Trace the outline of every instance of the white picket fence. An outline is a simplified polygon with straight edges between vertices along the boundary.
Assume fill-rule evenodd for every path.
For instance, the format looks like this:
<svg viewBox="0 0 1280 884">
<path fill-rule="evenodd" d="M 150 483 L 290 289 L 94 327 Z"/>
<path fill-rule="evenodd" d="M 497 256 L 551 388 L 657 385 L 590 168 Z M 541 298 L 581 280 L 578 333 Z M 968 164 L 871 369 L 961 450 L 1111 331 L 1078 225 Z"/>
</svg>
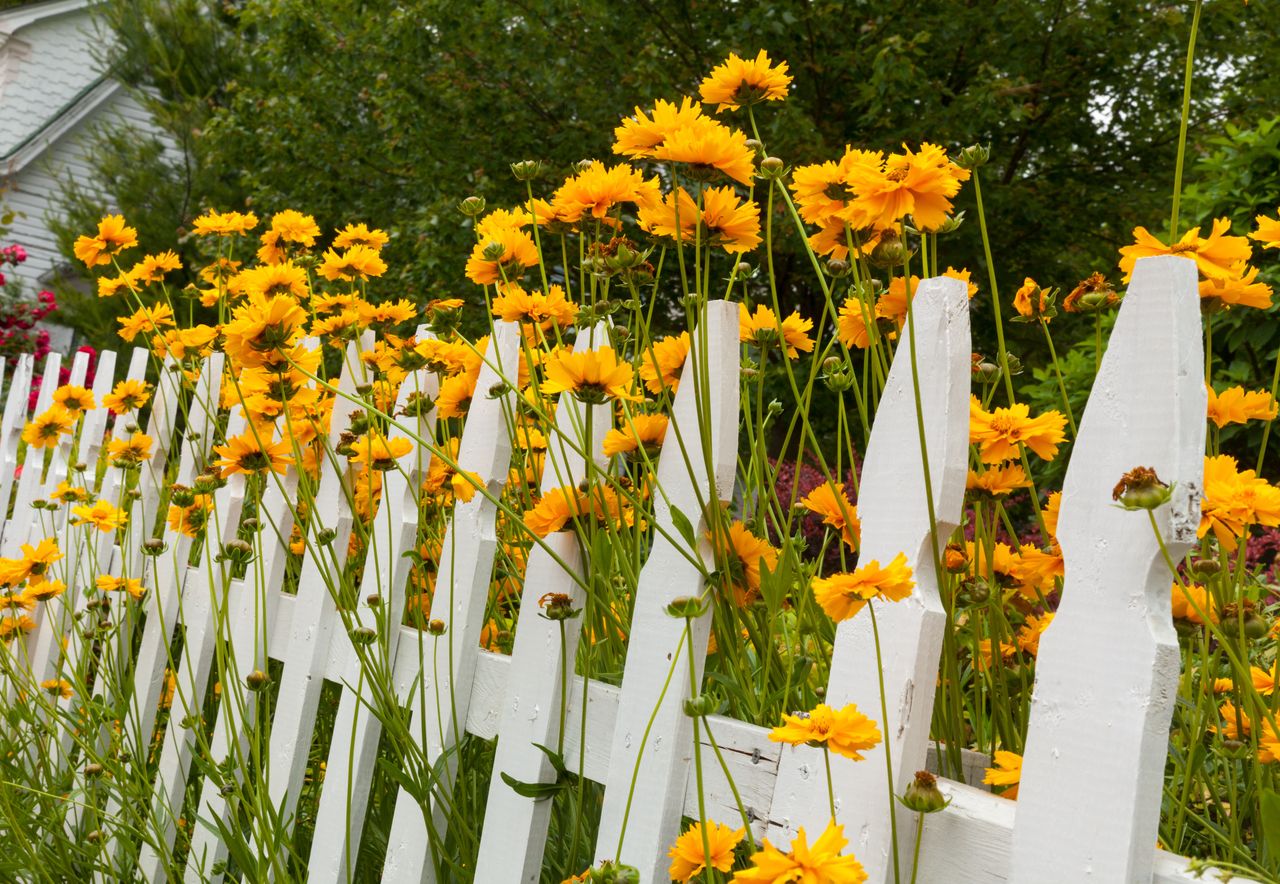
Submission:
<svg viewBox="0 0 1280 884">
<path fill-rule="evenodd" d="M 1075 443 L 1062 501 L 1059 532 L 1068 575 L 1058 616 L 1042 640 L 1020 798 L 1015 803 L 956 782 L 940 782 L 952 804 L 925 820 L 920 881 L 954 884 L 1192 881 L 1186 860 L 1156 849 L 1156 825 L 1179 662 L 1169 608 L 1169 577 L 1146 517 L 1111 507 L 1110 490 L 1123 472 L 1143 464 L 1177 485 L 1175 500 L 1156 515 L 1175 556 L 1196 536 L 1205 430 L 1205 398 L 1196 270 L 1189 260 L 1163 257 L 1139 260 Z M 175 823 L 192 768 L 193 731 L 171 723 L 200 710 L 219 644 L 239 674 L 284 664 L 270 736 L 269 797 L 289 817 L 302 789 L 324 680 L 343 686 L 309 858 L 310 881 L 348 881 L 359 845 L 382 727 L 360 698 L 367 686 L 349 629 L 379 625 L 369 606 L 339 612 L 322 576 L 343 564 L 352 520 L 337 470 L 326 469 L 307 530 L 311 540 L 295 595 L 252 588 L 283 584 L 292 477 L 267 493 L 259 519 L 280 531 L 263 533 L 255 581 L 234 580 L 203 563 L 187 568 L 191 539 L 169 531 L 166 554 L 144 560 L 135 541 L 127 569 L 151 587 L 126 738 L 143 747 L 152 742 L 174 629 L 184 629 L 177 692 L 154 787 L 154 811 Z M 675 656 L 685 624 L 664 613 L 671 599 L 702 592 L 702 575 L 667 538 L 678 538 L 670 507 L 687 514 L 732 495 L 738 444 L 738 306 L 711 301 L 696 335 L 660 461 L 656 539 L 638 586 L 622 685 L 593 682 L 569 687 L 565 758 L 585 752 L 585 776 L 605 786 L 596 860 L 617 858 L 640 868 L 643 881 L 663 881 L 682 815 L 697 816 L 691 721 L 683 712 L 691 665 L 700 674 L 703 654 Z M 553 744 L 560 713 L 559 671 L 576 654 L 576 628 L 562 651 L 557 625 L 539 616 L 537 600 L 550 591 L 583 599 L 569 569 L 582 568 L 578 546 L 564 533 L 531 550 L 511 656 L 482 651 L 479 640 L 495 555 L 495 504 L 480 494 L 454 508 L 430 615 L 445 622 L 441 637 L 398 626 L 378 644 L 426 757 L 449 770 L 463 732 L 498 740 L 476 881 L 538 881 L 551 803 L 518 796 L 498 774 L 529 782 L 551 782 L 556 775 L 536 743 Z M 859 501 L 863 557 L 886 560 L 905 550 L 918 582 L 908 601 L 878 607 L 889 721 L 882 722 L 898 792 L 925 766 L 944 621 L 930 543 L 942 543 L 960 518 L 968 455 L 970 331 L 965 286 L 946 277 L 922 281 L 913 309 L 918 374 L 938 532 L 931 536 L 907 333 L 900 342 L 865 458 Z M 799 827 L 820 832 L 828 818 L 824 766 L 818 750 L 771 743 L 765 728 L 714 715 L 707 719 L 759 837 L 785 843 Z M 909 856 L 915 817 L 887 797 L 883 745 L 858 764 L 832 758 L 838 817 L 873 882 L 892 880 L 891 813 Z M 363 585 L 381 593 L 388 623 L 400 624 L 417 525 L 416 487 L 431 454 L 416 445 L 386 477 Z M 154 522 L 166 462 L 179 458 L 178 481 L 188 484 L 200 469 L 223 374 L 220 355 L 205 366 L 185 443 L 166 451 L 179 394 L 171 371 L 162 371 L 147 431 L 161 448 L 144 472 L 129 531 Z M 498 324 L 460 442 L 460 468 L 477 473 L 495 497 L 508 474 L 510 393 L 486 396 L 517 365 L 518 329 Z M 11 489 L 32 364 L 18 364 L 0 427 L 0 500 L 14 494 L 13 517 L 3 525 L 0 554 L 63 530 L 61 511 L 32 510 L 31 501 L 48 497 L 65 471 L 26 469 Z M 827 703 L 854 702 L 878 719 L 880 693 L 868 616 L 845 622 L 837 632 Z M 426 822 L 418 800 L 402 790 L 395 811 L 383 875 L 394 883 L 434 881 Z M 57 651 L 83 598 L 84 575 L 69 575 L 66 595 L 49 604 L 25 648 L 40 679 L 69 663 Z M 226 852 L 213 821 L 230 819 L 227 800 L 212 782 L 204 784 L 185 879 L 207 881 Z M 556 421 L 566 437 L 600 439 L 611 424 L 609 410 L 562 397 Z M 222 702 L 214 728 L 213 757 L 243 750 L 253 709 Z M 741 815 L 719 763 L 703 769 L 708 816 L 736 828 Z M 211 537 L 236 538 L 245 480 L 235 475 L 217 494 Z M 581 454 L 552 440 L 543 489 L 574 483 L 585 473 Z M 136 876 L 152 882 L 171 878 L 166 851 L 145 849 Z M 710 451 L 700 456 L 697 396 L 709 401 Z M 126 565 L 108 539 L 97 552 L 104 572 L 119 574 Z M 99 399 L 108 390 L 116 356 L 103 353 L 94 386 Z M 436 390 L 425 369 L 404 382 L 400 396 Z M 332 422 L 334 439 L 358 404 L 339 397 Z M 108 414 L 100 407 L 88 415 L 85 439 L 101 437 Z M 694 623 L 693 648 L 707 647 L 709 614 Z M 128 376 L 143 378 L 148 355 L 135 350 Z M 349 394 L 363 379 L 347 371 L 340 385 Z M 56 386 L 50 379 L 40 389 L 40 411 Z M 75 358 L 71 381 L 84 378 L 84 359 Z M 56 379 L 60 357 L 52 355 L 44 374 Z M 417 435 L 430 435 L 430 416 L 418 418 Z M 336 536 L 318 555 L 325 530 Z"/>
</svg>

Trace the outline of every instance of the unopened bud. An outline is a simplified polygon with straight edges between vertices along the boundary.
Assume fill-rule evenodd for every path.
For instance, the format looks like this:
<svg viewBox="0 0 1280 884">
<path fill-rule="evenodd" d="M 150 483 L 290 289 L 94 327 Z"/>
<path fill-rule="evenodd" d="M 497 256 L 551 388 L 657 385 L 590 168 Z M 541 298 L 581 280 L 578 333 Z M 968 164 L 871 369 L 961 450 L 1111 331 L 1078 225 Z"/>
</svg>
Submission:
<svg viewBox="0 0 1280 884">
<path fill-rule="evenodd" d="M 901 803 L 909 809 L 921 813 L 931 813 L 943 810 L 949 803 L 938 788 L 936 778 L 930 773 L 926 771 L 917 771 L 914 779 L 900 799 Z"/>
<path fill-rule="evenodd" d="M 962 168 L 971 171 L 981 167 L 989 161 L 990 155 L 990 150 L 989 146 L 975 144 L 961 150 L 955 163 Z"/>
<path fill-rule="evenodd" d="M 268 675 L 260 670 L 254 670 L 246 676 L 245 682 L 247 687 L 254 692 L 259 692 L 266 688 L 270 683 L 270 679 Z"/>
<path fill-rule="evenodd" d="M 759 177 L 766 179 L 779 179 L 785 175 L 786 167 L 784 162 L 779 157 L 769 156 L 760 161 L 759 170 Z"/>
<path fill-rule="evenodd" d="M 470 217 L 476 217 L 483 213 L 486 207 L 486 203 L 483 197 L 475 196 L 470 196 L 461 201 L 458 206 L 458 210 L 464 215 Z"/>
<path fill-rule="evenodd" d="M 533 160 L 524 160 L 510 165 L 513 176 L 519 181 L 531 181 L 536 179 L 541 175 L 542 169 L 542 165 L 539 161 Z"/>
<path fill-rule="evenodd" d="M 696 596 L 680 596 L 669 602 L 666 608 L 666 613 L 674 618 L 683 619 L 695 619 L 703 615 L 707 609 L 707 602 Z"/>
</svg>

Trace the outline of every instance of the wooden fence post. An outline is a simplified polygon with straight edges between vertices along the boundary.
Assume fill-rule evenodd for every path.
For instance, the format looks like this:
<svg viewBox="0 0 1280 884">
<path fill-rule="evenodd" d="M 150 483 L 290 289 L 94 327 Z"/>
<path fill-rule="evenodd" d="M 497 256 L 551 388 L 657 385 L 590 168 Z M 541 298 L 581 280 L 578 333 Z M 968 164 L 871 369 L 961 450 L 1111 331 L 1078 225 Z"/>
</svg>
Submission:
<svg viewBox="0 0 1280 884">
<path fill-rule="evenodd" d="M 905 552 L 916 583 L 911 595 L 901 602 L 873 602 L 881 645 L 879 662 L 870 610 L 863 611 L 837 628 L 826 702 L 837 709 L 851 702 L 879 725 L 884 741 L 857 763 L 837 756 L 831 759 L 838 820 L 872 883 L 893 879 L 893 843 L 890 815 L 898 812 L 898 803 L 889 790 L 884 753 L 890 751 L 894 794 L 901 795 L 917 770 L 924 769 L 945 619 L 935 561 L 959 520 L 965 486 L 969 434 L 970 334 L 967 291 L 963 281 L 940 277 L 921 281 L 912 303 L 917 364 L 911 358 L 912 324 L 904 328 L 877 412 L 861 474 L 858 502 L 861 531 L 859 563 L 876 560 L 883 565 Z M 784 747 L 770 818 L 774 841 L 786 842 L 802 824 L 813 842 L 830 818 L 821 750 Z M 927 442 L 928 480 L 921 450 L 916 381 Z M 899 850 L 910 856 L 912 828 L 901 824 Z M 889 720 L 881 721 L 881 677 Z M 937 529 L 930 527 L 930 493 Z"/>
<path fill-rule="evenodd" d="M 1011 881 L 1071 884 L 1082 881 L 1150 882 L 1170 724 L 1181 660 L 1170 614 L 1171 574 L 1146 511 L 1127 512 L 1112 503 L 1112 488 L 1131 468 L 1149 467 L 1175 487 L 1172 500 L 1155 511 L 1155 523 L 1175 563 L 1197 538 L 1207 418 L 1196 264 L 1185 257 L 1139 258 L 1084 414 L 1064 485 L 1057 533 L 1065 560 L 1065 583 L 1056 618 L 1041 640 L 1012 846 Z"/>
<path fill-rule="evenodd" d="M 643 881 L 667 881 L 668 851 L 679 831 L 692 755 L 692 722 L 682 709 L 690 690 L 690 668 L 699 682 L 711 625 L 709 612 L 693 622 L 694 659 L 690 660 L 684 640 L 685 622 L 666 613 L 669 603 L 679 597 L 700 596 L 705 590 L 703 572 L 685 556 L 698 555 L 708 570 L 715 569 L 704 510 L 731 498 L 736 468 L 739 413 L 739 304 L 717 299 L 707 303 L 700 327 L 694 330 L 657 469 L 657 484 L 666 492 L 654 498 L 655 540 L 638 582 L 603 807 L 596 847 L 596 860 L 615 859 L 638 867 Z M 680 550 L 671 538 L 681 538 L 671 512 L 677 508 L 693 526 L 698 548 Z M 669 689 L 664 692 L 667 674 L 674 667 Z M 704 431 L 710 439 L 710 449 L 703 451 Z"/>
</svg>

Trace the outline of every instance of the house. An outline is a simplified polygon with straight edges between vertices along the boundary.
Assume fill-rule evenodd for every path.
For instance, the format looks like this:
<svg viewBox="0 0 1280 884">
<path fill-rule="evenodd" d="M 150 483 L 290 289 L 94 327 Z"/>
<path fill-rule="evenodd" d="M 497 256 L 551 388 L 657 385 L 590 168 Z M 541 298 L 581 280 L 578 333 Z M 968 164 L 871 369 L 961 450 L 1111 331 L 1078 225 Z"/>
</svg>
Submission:
<svg viewBox="0 0 1280 884">
<path fill-rule="evenodd" d="M 30 294 L 68 267 L 68 260 L 59 253 L 48 219 L 58 213 L 62 189 L 69 181 L 92 192 L 94 172 L 86 161 L 91 131 L 99 125 L 125 124 L 154 133 L 148 113 L 126 89 L 102 70 L 100 49 L 106 37 L 91 12 L 96 0 L 43 0 L 0 11 L 0 206 L 17 213 L 5 240 L 23 245 L 29 259 L 14 270 Z"/>
</svg>

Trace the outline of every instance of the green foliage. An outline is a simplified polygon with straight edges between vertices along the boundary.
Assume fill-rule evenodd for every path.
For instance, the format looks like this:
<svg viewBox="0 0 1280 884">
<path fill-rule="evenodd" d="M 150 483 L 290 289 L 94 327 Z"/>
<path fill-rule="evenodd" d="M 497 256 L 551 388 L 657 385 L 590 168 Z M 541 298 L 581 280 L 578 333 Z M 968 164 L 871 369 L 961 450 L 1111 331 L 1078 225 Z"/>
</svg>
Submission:
<svg viewBox="0 0 1280 884">
<path fill-rule="evenodd" d="M 142 231 L 165 231 L 151 246 L 182 248 L 184 226 L 202 207 L 306 210 L 326 227 L 361 219 L 392 233 L 384 294 L 422 298 L 470 292 L 461 271 L 472 236 L 453 206 L 472 192 L 504 205 L 524 197 L 507 164 L 526 157 L 547 160 L 551 182 L 582 156 L 608 157 L 616 120 L 635 106 L 696 91 L 699 80 L 731 50 L 750 54 L 762 47 L 790 63 L 797 82 L 791 97 L 762 113 L 762 136 L 773 153 L 795 163 L 835 157 L 848 142 L 881 150 L 929 139 L 954 149 L 975 142 L 991 143 L 993 160 L 983 173 L 992 240 L 1002 246 L 998 271 L 1004 288 L 1032 274 L 1044 284 L 1068 287 L 1093 268 L 1109 269 L 1133 225 L 1153 225 L 1166 212 L 1175 149 L 1187 18 L 1178 7 L 1127 0 L 1032 4 L 870 4 L 783 0 L 768 4 L 689 4 L 658 0 L 641 4 L 412 0 L 389 5 L 339 0 L 117 0 L 101 10 L 119 43 L 109 57 L 126 84 L 155 91 L 140 93 L 186 159 L 115 142 L 99 153 L 114 201 Z M 1206 140 L 1223 122 L 1244 119 L 1280 96 L 1280 55 L 1273 30 L 1257 26 L 1274 14 L 1274 2 L 1211 5 L 1205 12 L 1197 48 L 1199 69 L 1215 71 L 1215 88 L 1198 90 L 1191 137 Z M 793 231 L 788 249 L 778 256 L 777 276 L 785 298 L 812 316 L 818 298 Z M 970 268 L 985 282 L 975 224 L 968 222 L 948 245 L 943 261 Z M 76 203 L 64 239 L 93 220 L 84 201 Z M 981 350 L 991 320 L 980 306 L 976 322 Z"/>
</svg>

